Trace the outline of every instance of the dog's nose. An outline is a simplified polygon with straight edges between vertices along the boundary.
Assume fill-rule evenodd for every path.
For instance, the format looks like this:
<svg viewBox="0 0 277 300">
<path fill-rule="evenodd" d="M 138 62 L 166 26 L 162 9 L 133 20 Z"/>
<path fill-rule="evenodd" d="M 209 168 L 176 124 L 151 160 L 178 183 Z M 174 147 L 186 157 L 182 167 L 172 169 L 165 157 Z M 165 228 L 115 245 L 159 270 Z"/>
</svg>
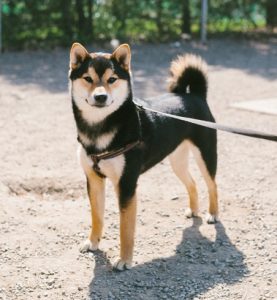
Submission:
<svg viewBox="0 0 277 300">
<path fill-rule="evenodd" d="M 96 101 L 97 102 L 102 104 L 106 102 L 107 98 L 107 95 L 105 94 L 98 94 L 100 95 L 95 95 L 94 97 Z"/>
</svg>

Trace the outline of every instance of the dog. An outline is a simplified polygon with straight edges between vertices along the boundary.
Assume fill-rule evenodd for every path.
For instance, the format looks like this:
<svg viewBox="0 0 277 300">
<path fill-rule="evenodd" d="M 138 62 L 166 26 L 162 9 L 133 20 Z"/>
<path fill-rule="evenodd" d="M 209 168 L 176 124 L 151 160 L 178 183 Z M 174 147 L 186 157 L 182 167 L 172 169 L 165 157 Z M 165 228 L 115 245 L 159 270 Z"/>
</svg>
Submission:
<svg viewBox="0 0 277 300">
<path fill-rule="evenodd" d="M 87 189 L 91 207 L 92 226 L 89 236 L 80 249 L 83 253 L 97 249 L 102 236 L 105 198 L 105 183 L 106 177 L 112 181 L 118 198 L 120 215 L 120 258 L 114 265 L 115 270 L 122 270 L 131 268 L 133 255 L 137 200 L 136 193 L 137 182 L 140 175 L 168 156 L 173 170 L 176 175 L 186 187 L 189 195 L 189 208 L 184 212 L 187 217 L 197 216 L 198 210 L 198 197 L 195 183 L 188 170 L 188 154 L 192 151 L 207 185 L 209 194 L 209 203 L 207 223 L 216 223 L 218 212 L 217 189 L 215 179 L 217 164 L 217 136 L 214 130 L 173 119 L 139 109 L 133 101 L 132 82 L 130 63 L 131 59 L 131 51 L 129 45 L 125 44 L 120 45 L 112 54 L 104 53 L 89 53 L 80 43 L 73 43 L 70 53 L 70 64 L 69 77 L 73 111 L 80 145 L 79 154 L 80 162 L 87 179 Z M 207 65 L 201 58 L 192 54 L 187 54 L 176 59 L 171 63 L 169 83 L 169 93 L 164 95 L 146 100 L 138 100 L 147 106 L 171 114 L 215 122 L 214 118 L 207 103 Z"/>
</svg>

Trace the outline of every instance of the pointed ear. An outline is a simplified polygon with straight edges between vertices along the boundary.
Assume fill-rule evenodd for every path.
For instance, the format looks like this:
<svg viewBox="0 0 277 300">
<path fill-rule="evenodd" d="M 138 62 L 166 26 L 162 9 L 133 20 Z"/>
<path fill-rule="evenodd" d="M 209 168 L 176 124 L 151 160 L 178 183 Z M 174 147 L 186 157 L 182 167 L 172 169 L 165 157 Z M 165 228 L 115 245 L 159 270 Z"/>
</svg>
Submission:
<svg viewBox="0 0 277 300">
<path fill-rule="evenodd" d="M 89 55 L 87 51 L 82 45 L 78 43 L 74 43 L 71 48 L 70 55 L 70 66 L 73 70 L 74 69 L 80 66 L 80 65 L 85 59 Z"/>
<path fill-rule="evenodd" d="M 121 44 L 112 54 L 112 58 L 115 58 L 124 69 L 128 71 L 130 70 L 131 52 L 130 48 L 128 44 Z"/>
</svg>

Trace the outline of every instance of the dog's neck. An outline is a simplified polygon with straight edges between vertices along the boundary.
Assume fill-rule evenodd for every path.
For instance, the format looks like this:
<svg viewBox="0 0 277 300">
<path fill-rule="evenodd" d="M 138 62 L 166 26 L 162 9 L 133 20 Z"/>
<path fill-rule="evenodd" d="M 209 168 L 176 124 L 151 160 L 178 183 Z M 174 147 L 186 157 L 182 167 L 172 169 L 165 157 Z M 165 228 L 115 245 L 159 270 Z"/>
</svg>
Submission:
<svg viewBox="0 0 277 300">
<path fill-rule="evenodd" d="M 90 122 L 83 116 L 87 116 L 77 106 L 73 99 L 72 103 L 74 115 L 77 127 L 78 136 L 78 140 L 81 144 L 88 154 L 95 154 L 113 150 L 118 147 L 122 147 L 129 143 L 139 139 L 140 135 L 140 126 L 136 108 L 130 96 L 117 110 L 113 112 L 100 122 Z"/>
</svg>

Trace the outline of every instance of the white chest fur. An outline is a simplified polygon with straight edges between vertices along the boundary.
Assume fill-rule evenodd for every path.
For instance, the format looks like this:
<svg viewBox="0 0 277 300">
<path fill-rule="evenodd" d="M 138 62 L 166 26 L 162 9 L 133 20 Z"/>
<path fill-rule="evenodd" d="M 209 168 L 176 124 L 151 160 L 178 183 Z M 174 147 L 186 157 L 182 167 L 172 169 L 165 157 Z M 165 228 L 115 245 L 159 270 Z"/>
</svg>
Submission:
<svg viewBox="0 0 277 300">
<path fill-rule="evenodd" d="M 125 159 L 124 155 L 120 155 L 118 156 L 110 159 L 102 160 L 98 164 L 101 171 L 104 175 L 112 181 L 114 185 L 117 185 L 123 173 L 125 165 Z M 93 164 L 92 160 L 86 153 L 83 147 L 80 145 L 78 152 L 80 163 L 85 173 L 88 174 L 93 171 L 92 170 Z"/>
<path fill-rule="evenodd" d="M 93 141 L 84 134 L 80 132 L 78 134 L 81 141 L 85 146 L 90 146 L 88 145 L 94 144 L 96 148 L 100 150 L 104 149 L 108 146 L 109 146 L 113 139 L 114 139 L 116 132 L 116 130 L 113 130 L 109 132 L 101 135 L 95 139 Z"/>
</svg>

